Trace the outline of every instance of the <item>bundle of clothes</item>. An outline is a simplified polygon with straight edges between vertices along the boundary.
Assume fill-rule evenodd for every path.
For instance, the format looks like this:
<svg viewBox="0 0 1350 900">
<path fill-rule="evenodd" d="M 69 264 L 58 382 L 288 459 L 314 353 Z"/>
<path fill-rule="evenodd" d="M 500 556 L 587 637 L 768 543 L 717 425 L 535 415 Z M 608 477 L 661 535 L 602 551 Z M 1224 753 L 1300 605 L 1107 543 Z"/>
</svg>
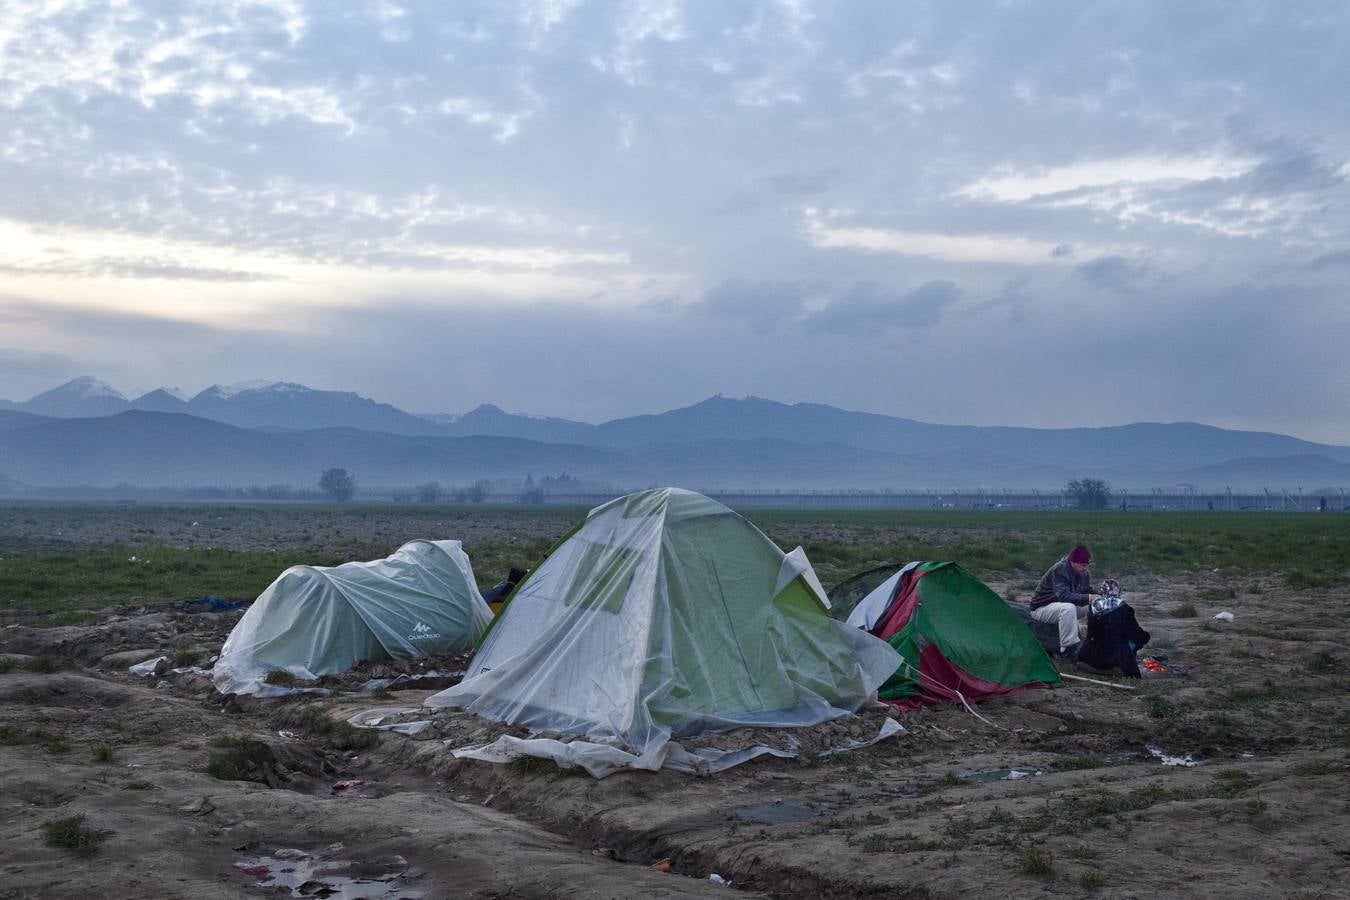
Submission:
<svg viewBox="0 0 1350 900">
<path fill-rule="evenodd" d="M 1089 606 L 1087 637 L 1078 653 L 1078 661 L 1101 670 L 1117 670 L 1127 677 L 1141 678 L 1141 673 L 1136 653 L 1149 642 L 1150 634 L 1139 626 L 1134 610 L 1122 597 L 1119 585 L 1114 579 L 1107 579 L 1101 586 L 1101 593 Z"/>
</svg>

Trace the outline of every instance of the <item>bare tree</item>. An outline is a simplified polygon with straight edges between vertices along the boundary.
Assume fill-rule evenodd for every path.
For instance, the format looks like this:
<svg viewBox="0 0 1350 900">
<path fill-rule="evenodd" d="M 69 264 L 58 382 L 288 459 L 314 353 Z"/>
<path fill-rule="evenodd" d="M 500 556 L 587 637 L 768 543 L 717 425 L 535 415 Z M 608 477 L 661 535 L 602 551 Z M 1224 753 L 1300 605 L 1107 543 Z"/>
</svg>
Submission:
<svg viewBox="0 0 1350 900">
<path fill-rule="evenodd" d="M 442 486 L 437 481 L 430 481 L 418 485 L 416 489 L 418 502 L 427 503 L 435 503 L 439 501 L 444 493 Z"/>
</svg>

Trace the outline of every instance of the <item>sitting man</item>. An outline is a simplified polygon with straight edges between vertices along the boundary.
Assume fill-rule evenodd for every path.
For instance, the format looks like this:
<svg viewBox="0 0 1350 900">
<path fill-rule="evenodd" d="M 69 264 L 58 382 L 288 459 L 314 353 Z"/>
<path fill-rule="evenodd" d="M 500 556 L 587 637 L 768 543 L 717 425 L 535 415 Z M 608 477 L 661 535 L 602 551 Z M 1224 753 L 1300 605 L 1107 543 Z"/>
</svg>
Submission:
<svg viewBox="0 0 1350 900">
<path fill-rule="evenodd" d="M 1084 612 L 1097 595 L 1090 584 L 1088 572 L 1092 555 L 1086 546 L 1080 544 L 1048 570 L 1042 577 L 1030 602 L 1031 616 L 1035 621 L 1057 625 L 1059 632 L 1060 655 L 1071 660 L 1076 659 L 1081 645 L 1078 620 L 1080 612 Z"/>
</svg>

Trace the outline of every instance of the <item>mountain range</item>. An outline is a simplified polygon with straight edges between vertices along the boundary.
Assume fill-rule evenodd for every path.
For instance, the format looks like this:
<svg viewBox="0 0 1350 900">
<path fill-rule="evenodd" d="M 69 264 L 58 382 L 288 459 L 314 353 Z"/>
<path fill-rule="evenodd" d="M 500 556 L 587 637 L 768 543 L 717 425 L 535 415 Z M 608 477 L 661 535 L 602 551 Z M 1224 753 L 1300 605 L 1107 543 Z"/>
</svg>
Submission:
<svg viewBox="0 0 1350 900">
<path fill-rule="evenodd" d="M 1350 485 L 1350 449 L 1273 433 L 1230 430 L 1193 423 L 1145 423 L 1099 428 L 1048 429 L 944 425 L 804 403 L 716 396 L 688 407 L 592 424 L 557 418 L 512 414 L 486 403 L 466 413 L 415 414 L 348 392 L 317 390 L 286 381 L 212 386 L 189 398 L 172 389 L 157 389 L 132 400 L 93 377 L 81 377 L 20 403 L 0 401 L 0 477 L 38 486 L 313 484 L 321 468 L 348 467 L 364 485 L 406 485 L 432 479 L 447 484 L 563 473 L 624 487 L 668 483 L 706 489 L 796 489 L 825 490 L 983 487 L 1057 490 L 1070 478 L 1097 477 L 1134 489 L 1185 484 L 1208 490 Z"/>
</svg>

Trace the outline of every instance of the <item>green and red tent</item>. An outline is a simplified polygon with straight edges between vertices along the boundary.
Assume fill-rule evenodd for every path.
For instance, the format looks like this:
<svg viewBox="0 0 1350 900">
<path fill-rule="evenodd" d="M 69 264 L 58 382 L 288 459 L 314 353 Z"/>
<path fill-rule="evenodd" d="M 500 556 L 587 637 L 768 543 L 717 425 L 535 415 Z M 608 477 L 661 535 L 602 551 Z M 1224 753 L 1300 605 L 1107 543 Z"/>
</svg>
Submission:
<svg viewBox="0 0 1350 900">
<path fill-rule="evenodd" d="M 995 592 L 965 569 L 953 562 L 921 562 L 888 568 L 893 573 L 854 604 L 847 622 L 889 642 L 903 656 L 902 666 L 879 688 L 879 699 L 908 710 L 932 702 L 974 703 L 992 697 L 1005 697 L 1027 688 L 1061 684 L 1060 675 L 1030 630 Z M 843 599 L 859 592 L 858 577 L 832 591 Z"/>
</svg>

